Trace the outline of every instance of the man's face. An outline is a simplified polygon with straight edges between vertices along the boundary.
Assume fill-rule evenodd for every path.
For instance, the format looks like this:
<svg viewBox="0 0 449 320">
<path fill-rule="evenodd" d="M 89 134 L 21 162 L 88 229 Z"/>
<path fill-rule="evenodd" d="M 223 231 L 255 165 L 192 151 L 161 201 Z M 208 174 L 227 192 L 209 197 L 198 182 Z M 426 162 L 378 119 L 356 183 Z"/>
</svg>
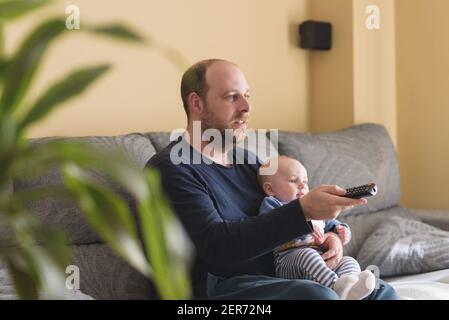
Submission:
<svg viewBox="0 0 449 320">
<path fill-rule="evenodd" d="M 210 66 L 206 73 L 206 81 L 208 85 L 208 90 L 206 96 L 203 100 L 204 104 L 204 109 L 201 116 L 202 128 L 203 131 L 211 128 L 219 130 L 224 137 L 225 129 L 232 129 L 232 134 L 236 139 L 237 142 L 244 138 L 251 107 L 248 101 L 249 97 L 249 88 L 246 79 L 240 70 L 234 65 L 224 62 L 217 62 Z"/>
</svg>

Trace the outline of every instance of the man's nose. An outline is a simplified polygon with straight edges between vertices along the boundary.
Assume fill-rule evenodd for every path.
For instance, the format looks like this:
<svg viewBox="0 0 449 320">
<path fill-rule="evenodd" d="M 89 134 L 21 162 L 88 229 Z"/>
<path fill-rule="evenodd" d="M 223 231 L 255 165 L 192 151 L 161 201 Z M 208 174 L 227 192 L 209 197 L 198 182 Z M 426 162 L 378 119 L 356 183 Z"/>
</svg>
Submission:
<svg viewBox="0 0 449 320">
<path fill-rule="evenodd" d="M 248 114 L 251 110 L 251 106 L 247 98 L 243 96 L 241 100 L 240 98 L 239 111 L 242 112 L 248 112 Z"/>
</svg>

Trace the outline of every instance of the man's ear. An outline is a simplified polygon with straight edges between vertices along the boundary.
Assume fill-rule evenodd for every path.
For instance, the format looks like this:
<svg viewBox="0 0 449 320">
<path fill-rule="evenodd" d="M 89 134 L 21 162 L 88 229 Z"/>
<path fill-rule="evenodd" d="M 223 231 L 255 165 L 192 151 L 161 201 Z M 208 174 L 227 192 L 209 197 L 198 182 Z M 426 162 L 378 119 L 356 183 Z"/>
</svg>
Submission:
<svg viewBox="0 0 449 320">
<path fill-rule="evenodd" d="M 204 107 L 202 98 L 195 92 L 191 92 L 188 97 L 188 101 L 190 110 L 190 114 L 202 114 Z"/>
<path fill-rule="evenodd" d="M 270 182 L 264 182 L 263 185 L 263 189 L 266 195 L 267 194 L 269 196 L 274 196 L 274 194 L 272 186 Z"/>
</svg>

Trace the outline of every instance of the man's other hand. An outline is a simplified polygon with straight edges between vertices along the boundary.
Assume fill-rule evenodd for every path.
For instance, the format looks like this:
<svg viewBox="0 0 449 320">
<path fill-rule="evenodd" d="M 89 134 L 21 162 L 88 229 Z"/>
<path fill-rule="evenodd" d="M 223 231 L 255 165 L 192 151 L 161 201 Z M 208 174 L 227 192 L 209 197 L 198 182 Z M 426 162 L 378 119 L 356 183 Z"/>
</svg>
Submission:
<svg viewBox="0 0 449 320">
<path fill-rule="evenodd" d="M 325 240 L 321 247 L 326 250 L 321 256 L 325 262 L 328 267 L 333 270 L 340 262 L 343 256 L 343 245 L 340 239 L 337 234 L 329 232 L 325 234 Z"/>
<path fill-rule="evenodd" d="M 314 240 L 314 244 L 320 246 L 324 241 L 325 240 L 324 235 L 324 230 L 321 225 L 313 222 L 312 223 L 314 230 L 312 234 Z"/>
<path fill-rule="evenodd" d="M 313 189 L 303 197 L 299 199 L 304 215 L 307 220 L 330 220 L 334 219 L 343 211 L 351 209 L 357 205 L 363 205 L 367 203 L 367 199 L 354 199 L 343 197 L 342 196 L 346 194 L 346 190 L 336 185 L 322 185 Z"/>
</svg>

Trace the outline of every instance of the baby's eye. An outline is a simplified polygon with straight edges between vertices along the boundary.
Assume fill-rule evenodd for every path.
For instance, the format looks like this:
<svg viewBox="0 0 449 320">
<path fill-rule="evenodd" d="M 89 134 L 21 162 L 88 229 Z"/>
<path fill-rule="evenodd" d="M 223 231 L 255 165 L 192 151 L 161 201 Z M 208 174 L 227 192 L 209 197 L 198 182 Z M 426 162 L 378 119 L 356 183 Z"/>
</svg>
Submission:
<svg viewBox="0 0 449 320">
<path fill-rule="evenodd" d="M 289 182 L 294 183 L 298 182 L 297 181 L 297 179 L 289 179 Z"/>
</svg>

